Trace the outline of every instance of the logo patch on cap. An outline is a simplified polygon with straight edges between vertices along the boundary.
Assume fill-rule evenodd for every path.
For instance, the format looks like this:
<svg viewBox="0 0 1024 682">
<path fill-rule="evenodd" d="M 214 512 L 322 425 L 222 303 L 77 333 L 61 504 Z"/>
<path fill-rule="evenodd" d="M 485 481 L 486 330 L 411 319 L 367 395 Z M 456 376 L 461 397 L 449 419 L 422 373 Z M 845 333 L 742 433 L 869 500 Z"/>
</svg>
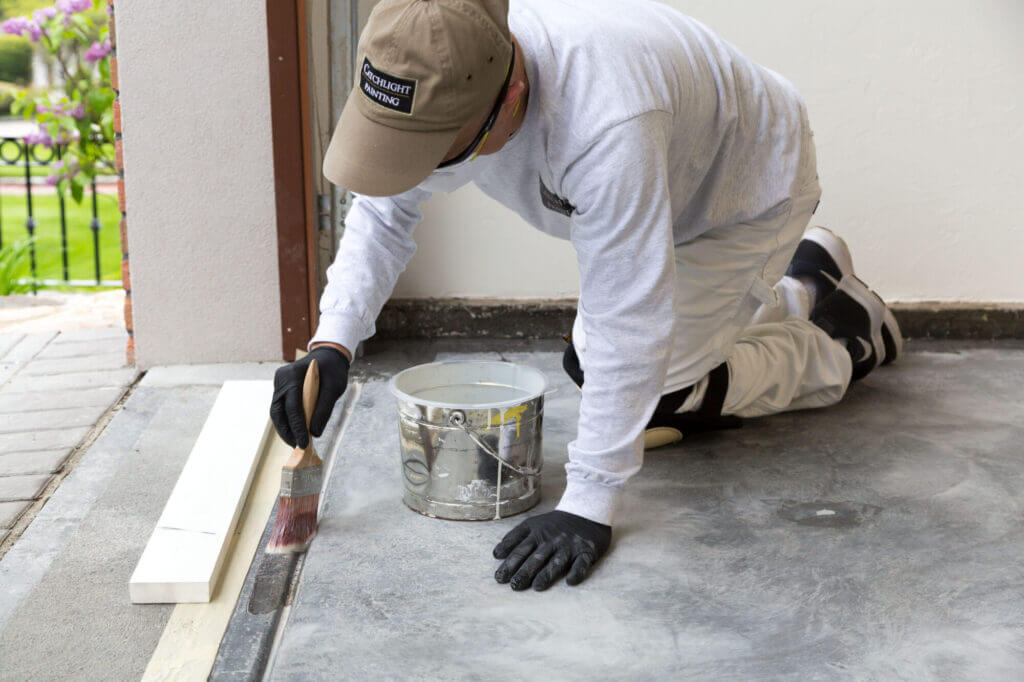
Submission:
<svg viewBox="0 0 1024 682">
<path fill-rule="evenodd" d="M 360 88 L 363 94 L 375 103 L 398 112 L 408 115 L 412 115 L 416 84 L 415 80 L 401 78 L 376 69 L 365 56 L 360 73 Z"/>
</svg>

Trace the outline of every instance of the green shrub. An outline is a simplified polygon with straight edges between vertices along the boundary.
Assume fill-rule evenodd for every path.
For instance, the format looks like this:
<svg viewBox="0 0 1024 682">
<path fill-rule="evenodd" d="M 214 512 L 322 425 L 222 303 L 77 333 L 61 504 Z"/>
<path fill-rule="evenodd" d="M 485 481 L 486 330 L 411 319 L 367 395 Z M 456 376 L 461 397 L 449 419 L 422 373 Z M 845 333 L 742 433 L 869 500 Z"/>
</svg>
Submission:
<svg viewBox="0 0 1024 682">
<path fill-rule="evenodd" d="M 31 284 L 27 282 L 18 283 L 18 279 L 24 278 L 29 265 L 30 247 L 35 238 L 24 238 L 14 242 L 6 244 L 0 249 L 0 297 L 16 293 L 23 293 L 31 289 Z"/>
<path fill-rule="evenodd" d="M 22 37 L 10 35 L 0 35 L 0 81 L 6 81 L 26 85 L 32 80 L 32 46 L 29 41 Z"/>
</svg>

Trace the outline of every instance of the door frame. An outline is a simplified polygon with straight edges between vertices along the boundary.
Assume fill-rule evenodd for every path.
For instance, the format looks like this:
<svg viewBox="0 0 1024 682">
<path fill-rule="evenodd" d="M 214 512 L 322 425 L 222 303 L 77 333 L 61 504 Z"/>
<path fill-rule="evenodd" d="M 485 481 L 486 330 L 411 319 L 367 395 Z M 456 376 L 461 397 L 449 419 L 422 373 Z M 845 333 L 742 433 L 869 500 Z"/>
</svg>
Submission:
<svg viewBox="0 0 1024 682">
<path fill-rule="evenodd" d="M 294 361 L 297 348 L 304 350 L 315 329 L 318 319 L 314 252 L 316 231 L 310 156 L 306 19 L 306 0 L 266 0 L 272 141 L 277 228 L 282 350 L 284 361 Z"/>
</svg>

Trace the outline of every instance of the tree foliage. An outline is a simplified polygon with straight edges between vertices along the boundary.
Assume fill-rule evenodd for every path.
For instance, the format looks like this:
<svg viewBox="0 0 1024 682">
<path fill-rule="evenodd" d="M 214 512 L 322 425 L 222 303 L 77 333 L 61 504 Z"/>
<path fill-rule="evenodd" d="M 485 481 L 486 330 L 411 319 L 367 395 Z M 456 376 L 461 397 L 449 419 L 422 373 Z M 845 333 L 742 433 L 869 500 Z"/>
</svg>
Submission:
<svg viewBox="0 0 1024 682">
<path fill-rule="evenodd" d="M 84 196 L 84 189 L 98 174 L 116 174 L 113 150 L 114 137 L 112 104 L 116 96 L 110 82 L 110 45 L 106 14 L 99 8 L 106 5 L 105 0 L 58 0 L 54 6 L 48 4 L 34 10 L 31 15 L 10 17 L 0 25 L 5 33 L 25 36 L 46 51 L 59 67 L 63 82 L 61 89 L 39 94 L 28 90 L 20 92 L 11 106 L 11 111 L 37 123 L 40 131 L 25 138 L 28 144 L 59 145 L 63 158 L 47 181 L 80 204 Z"/>
</svg>

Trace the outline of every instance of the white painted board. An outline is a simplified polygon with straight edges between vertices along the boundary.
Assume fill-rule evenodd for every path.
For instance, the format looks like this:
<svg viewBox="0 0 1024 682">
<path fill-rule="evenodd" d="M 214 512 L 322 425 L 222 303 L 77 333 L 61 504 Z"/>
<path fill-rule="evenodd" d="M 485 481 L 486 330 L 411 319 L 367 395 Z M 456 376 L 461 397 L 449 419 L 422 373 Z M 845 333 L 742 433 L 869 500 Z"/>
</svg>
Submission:
<svg viewBox="0 0 1024 682">
<path fill-rule="evenodd" d="M 272 381 L 225 381 L 130 580 L 129 591 L 132 603 L 173 603 L 210 601 L 255 471 L 268 440 L 274 433 L 268 417 L 273 388 Z"/>
</svg>

